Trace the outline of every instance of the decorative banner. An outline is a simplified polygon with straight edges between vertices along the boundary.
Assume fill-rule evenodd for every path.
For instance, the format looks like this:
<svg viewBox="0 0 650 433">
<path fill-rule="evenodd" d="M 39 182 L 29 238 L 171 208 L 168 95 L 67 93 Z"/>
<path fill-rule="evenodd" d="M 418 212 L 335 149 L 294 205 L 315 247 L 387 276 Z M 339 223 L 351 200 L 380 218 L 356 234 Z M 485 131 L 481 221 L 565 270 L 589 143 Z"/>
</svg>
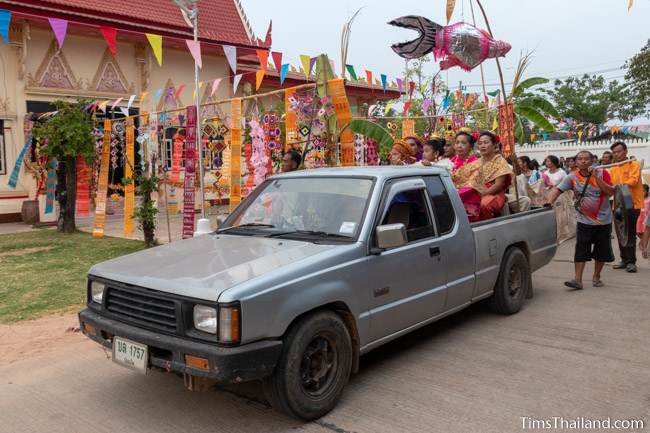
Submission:
<svg viewBox="0 0 650 433">
<path fill-rule="evenodd" d="M 510 156 L 514 150 L 515 139 L 514 134 L 514 122 L 513 103 L 508 103 L 503 105 L 499 106 L 499 118 L 501 145 L 501 151 L 504 157 Z"/>
<path fill-rule="evenodd" d="M 24 158 L 27 151 L 31 146 L 32 142 L 32 135 L 30 135 L 27 140 L 16 161 L 9 180 L 8 185 L 10 188 L 15 189 L 17 185 L 18 178 L 22 164 Z"/>
<path fill-rule="evenodd" d="M 415 83 L 416 82 L 413 81 L 409 82 L 409 98 L 412 99 L 413 94 L 415 87 Z"/>
<path fill-rule="evenodd" d="M 300 55 L 300 60 L 302 65 L 306 80 L 310 79 L 309 78 L 310 70 L 310 64 L 311 60 L 310 56 L 306 55 Z"/>
<path fill-rule="evenodd" d="M 145 33 L 146 36 L 150 44 L 153 51 L 155 57 L 159 65 L 162 66 L 162 36 L 160 35 Z"/>
<path fill-rule="evenodd" d="M 275 68 L 278 73 L 282 68 L 282 60 L 283 54 L 280 52 L 272 52 L 271 54 Z"/>
<path fill-rule="evenodd" d="M 241 128 L 242 120 L 242 100 L 238 98 L 231 101 L 231 116 L 232 122 L 230 154 L 230 188 L 229 205 L 231 214 L 241 200 L 241 140 L 242 132 Z"/>
<path fill-rule="evenodd" d="M 403 80 L 400 78 L 396 78 L 396 80 L 398 88 L 398 91 L 401 95 L 403 92 Z"/>
<path fill-rule="evenodd" d="M 282 86 L 285 80 L 290 65 L 288 64 L 284 64 L 281 66 L 280 75 L 280 82 L 281 86 Z"/>
<path fill-rule="evenodd" d="M 197 115 L 196 106 L 191 105 L 186 108 L 187 119 L 186 138 L 185 161 L 184 190 L 183 228 L 182 238 L 184 239 L 193 237 L 195 226 L 195 191 L 196 169 L 196 135 Z"/>
<path fill-rule="evenodd" d="M 346 65 L 346 68 L 348 72 L 353 80 L 357 81 L 358 79 L 356 72 L 353 66 L 354 65 Z"/>
<path fill-rule="evenodd" d="M 352 115 L 345 89 L 344 79 L 334 79 L 328 81 L 328 90 L 331 96 L 332 105 L 337 117 L 337 122 L 342 128 L 348 125 L 352 119 Z M 350 166 L 354 165 L 355 156 L 354 151 L 354 134 L 349 128 L 345 128 L 340 136 L 341 150 L 341 160 L 343 166 Z"/>
<path fill-rule="evenodd" d="M 295 93 L 295 88 L 290 88 L 285 91 L 285 105 L 286 109 L 285 114 L 285 151 L 289 150 L 297 140 L 298 131 L 297 116 L 296 111 L 291 110 L 292 103 L 291 102 Z"/>
<path fill-rule="evenodd" d="M 402 122 L 402 138 L 412 137 L 415 136 L 415 123 L 414 119 L 403 119 Z"/>
<path fill-rule="evenodd" d="M 133 118 L 129 117 L 126 123 L 126 150 L 124 168 L 124 177 L 131 180 L 124 188 L 124 235 L 125 237 L 133 233 L 134 229 L 135 188 L 134 170 L 133 169 L 135 164 L 134 151 L 134 129 Z"/>
<path fill-rule="evenodd" d="M 193 95 L 192 99 L 193 101 L 195 100 L 197 95 L 197 91 L 196 86 L 193 91 Z M 199 91 L 202 87 L 203 83 L 202 81 L 199 81 L 198 85 Z"/>
<path fill-rule="evenodd" d="M 269 51 L 261 49 L 257 49 L 256 51 L 261 67 L 262 70 L 266 71 L 268 67 L 268 61 Z"/>
<path fill-rule="evenodd" d="M 177 88 L 175 92 L 176 93 L 173 93 L 175 99 L 178 99 L 185 88 L 185 84 L 180 84 Z M 174 87 L 170 87 L 170 93 L 172 93 L 174 89 L 172 88 Z"/>
<path fill-rule="evenodd" d="M 77 173 L 76 192 L 76 215 L 80 217 L 88 217 L 90 214 L 90 187 L 92 176 L 92 169 L 86 163 L 82 156 L 78 156 L 76 164 Z"/>
<path fill-rule="evenodd" d="M 181 164 L 182 159 L 183 155 L 183 137 L 177 132 L 174 136 L 173 148 L 172 159 L 172 170 L 170 180 L 173 183 L 178 182 L 180 174 Z"/>
<path fill-rule="evenodd" d="M 372 139 L 368 138 L 366 140 L 366 164 L 371 166 L 375 166 L 379 164 L 378 149 L 378 142 Z"/>
<path fill-rule="evenodd" d="M 47 171 L 46 196 L 46 201 L 44 213 L 49 214 L 53 212 L 56 185 L 57 183 L 57 172 L 56 174 L 58 163 L 54 158 L 51 163 L 51 165 Z M 77 212 L 79 212 L 80 205 L 77 199 Z M 77 189 L 78 194 L 79 189 Z"/>
<path fill-rule="evenodd" d="M 427 98 L 423 100 L 422 105 L 422 111 L 425 115 L 429 112 L 428 111 L 432 104 L 432 100 L 428 98 Z"/>
<path fill-rule="evenodd" d="M 117 55 L 116 54 L 116 42 L 117 28 L 101 26 L 100 30 L 113 56 Z"/>
<path fill-rule="evenodd" d="M 373 81 L 373 75 L 372 71 L 366 70 L 366 77 L 368 85 L 371 87 L 372 92 L 374 92 Z"/>
<path fill-rule="evenodd" d="M 233 83 L 233 94 L 236 94 L 237 90 L 237 89 L 242 78 L 243 74 L 238 74 L 234 76 Z"/>
<path fill-rule="evenodd" d="M 101 152 L 99 175 L 97 191 L 95 201 L 95 214 L 93 226 L 93 237 L 101 239 L 104 235 L 104 228 L 106 216 L 106 205 L 108 185 L 109 163 L 112 123 L 109 118 L 104 121 L 104 135 Z"/>
<path fill-rule="evenodd" d="M 220 78 L 218 78 L 214 80 L 212 85 L 211 92 L 210 96 L 213 97 L 222 79 Z"/>
<path fill-rule="evenodd" d="M 385 74 L 381 74 L 380 76 L 382 85 L 382 87 L 384 94 L 386 93 L 387 83 L 387 77 Z"/>
<path fill-rule="evenodd" d="M 185 40 L 187 46 L 197 66 L 202 69 L 202 65 L 201 48 L 200 41 L 189 40 Z"/>
<path fill-rule="evenodd" d="M 2 40 L 3 45 L 7 45 L 8 41 L 8 37 L 9 27 L 12 12 L 7 10 L 0 10 L 0 36 Z"/>
<path fill-rule="evenodd" d="M 55 35 L 59 48 L 61 50 L 66 36 L 67 31 L 68 21 L 63 19 L 53 18 L 48 18 L 49 23 Z"/>
<path fill-rule="evenodd" d="M 223 47 L 224 53 L 227 59 L 231 69 L 235 75 L 237 72 L 237 51 L 236 47 L 228 45 L 223 45 Z"/>
<path fill-rule="evenodd" d="M 256 91 L 259 90 L 265 75 L 265 71 L 262 69 L 256 71 Z"/>
<path fill-rule="evenodd" d="M 117 99 L 116 99 L 111 106 L 111 111 L 114 111 L 115 107 L 124 99 L 121 97 Z"/>
</svg>

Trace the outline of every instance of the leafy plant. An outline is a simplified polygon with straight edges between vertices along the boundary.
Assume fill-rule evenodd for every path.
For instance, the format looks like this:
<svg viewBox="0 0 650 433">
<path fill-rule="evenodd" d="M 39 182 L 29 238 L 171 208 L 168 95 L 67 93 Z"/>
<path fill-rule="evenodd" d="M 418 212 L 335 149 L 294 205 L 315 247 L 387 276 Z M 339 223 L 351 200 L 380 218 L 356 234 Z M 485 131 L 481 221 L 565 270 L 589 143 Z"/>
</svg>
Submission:
<svg viewBox="0 0 650 433">
<path fill-rule="evenodd" d="M 626 81 L 629 85 L 631 93 L 637 96 L 640 107 L 645 113 L 649 113 L 650 97 L 650 39 L 645 46 L 636 54 L 626 62 L 625 66 L 627 70 L 625 77 Z"/>
<path fill-rule="evenodd" d="M 364 119 L 354 119 L 345 127 L 350 129 L 355 133 L 359 134 L 377 141 L 378 148 L 380 152 L 384 149 L 388 149 L 393 145 L 394 139 L 386 129 L 380 125 Z"/>
<path fill-rule="evenodd" d="M 145 245 L 148 248 L 156 245 L 155 232 L 158 210 L 155 206 L 150 193 L 158 191 L 160 182 L 159 178 L 153 175 L 147 176 L 140 175 L 136 177 L 137 188 L 137 192 L 142 198 L 142 204 L 135 209 L 134 217 L 136 218 L 139 224 L 139 228 L 143 231 L 144 235 Z M 133 180 L 125 180 L 128 182 Z"/>
</svg>

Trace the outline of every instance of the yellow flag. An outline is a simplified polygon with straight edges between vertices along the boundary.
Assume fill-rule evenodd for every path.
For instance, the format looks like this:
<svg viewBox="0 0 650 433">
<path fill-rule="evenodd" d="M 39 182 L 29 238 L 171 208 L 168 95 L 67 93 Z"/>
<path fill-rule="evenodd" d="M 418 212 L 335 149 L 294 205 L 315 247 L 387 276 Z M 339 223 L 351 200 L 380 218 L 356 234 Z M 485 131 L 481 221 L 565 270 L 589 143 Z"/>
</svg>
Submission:
<svg viewBox="0 0 650 433">
<path fill-rule="evenodd" d="M 496 132 L 498 128 L 498 123 L 496 115 L 494 119 L 493 118 L 492 131 Z"/>
<path fill-rule="evenodd" d="M 262 69 L 256 71 L 256 89 L 257 91 L 260 87 L 262 83 L 265 73 L 266 72 Z"/>
<path fill-rule="evenodd" d="M 306 79 L 307 80 L 309 79 L 310 67 L 311 59 L 309 55 L 300 55 L 300 60 L 302 64 Z"/>
<path fill-rule="evenodd" d="M 195 99 L 197 94 L 197 91 L 195 87 L 193 94 L 193 99 Z M 201 89 L 203 84 L 203 82 L 201 81 L 199 81 L 199 89 Z"/>
<path fill-rule="evenodd" d="M 159 66 L 162 66 L 162 36 L 153 34 L 146 33 L 146 36 L 151 46 Z"/>
</svg>

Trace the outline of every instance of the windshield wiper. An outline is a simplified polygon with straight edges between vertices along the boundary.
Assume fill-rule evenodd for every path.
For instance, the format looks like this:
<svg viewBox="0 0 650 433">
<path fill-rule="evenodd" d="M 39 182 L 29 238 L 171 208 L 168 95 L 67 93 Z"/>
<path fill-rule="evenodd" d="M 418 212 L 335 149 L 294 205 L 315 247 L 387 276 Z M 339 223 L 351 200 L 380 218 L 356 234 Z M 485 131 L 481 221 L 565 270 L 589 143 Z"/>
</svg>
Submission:
<svg viewBox="0 0 650 433">
<path fill-rule="evenodd" d="M 227 227 L 216 231 L 219 233 L 234 229 L 247 228 L 274 228 L 275 226 L 271 224 L 257 223 L 248 223 L 244 224 L 240 224 L 242 225 Z"/>
<path fill-rule="evenodd" d="M 335 233 L 331 233 L 323 231 L 307 230 L 293 230 L 284 232 L 272 233 L 266 237 L 278 237 L 288 235 L 299 235 L 316 236 L 320 238 L 332 238 L 352 240 L 354 239 L 352 237 Z"/>
</svg>

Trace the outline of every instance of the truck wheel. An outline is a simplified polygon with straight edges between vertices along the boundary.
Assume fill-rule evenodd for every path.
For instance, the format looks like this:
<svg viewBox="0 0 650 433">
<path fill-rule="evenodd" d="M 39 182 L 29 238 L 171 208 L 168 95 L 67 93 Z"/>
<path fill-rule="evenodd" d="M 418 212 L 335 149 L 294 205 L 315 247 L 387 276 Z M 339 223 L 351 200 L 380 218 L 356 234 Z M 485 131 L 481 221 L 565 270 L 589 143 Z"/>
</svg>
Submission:
<svg viewBox="0 0 650 433">
<path fill-rule="evenodd" d="M 353 357 L 351 339 L 343 320 L 336 314 L 330 311 L 324 311 L 304 317 L 291 327 L 285 338 L 283 351 L 273 374 L 264 380 L 265 395 L 273 407 L 291 416 L 304 420 L 314 420 L 328 413 L 337 403 L 350 376 Z"/>
<path fill-rule="evenodd" d="M 526 255 L 518 248 L 514 247 L 508 249 L 504 255 L 500 271 L 493 294 L 489 301 L 490 308 L 495 312 L 506 315 L 517 313 L 521 308 L 528 293 L 531 289 L 531 280 L 530 269 Z"/>
</svg>

